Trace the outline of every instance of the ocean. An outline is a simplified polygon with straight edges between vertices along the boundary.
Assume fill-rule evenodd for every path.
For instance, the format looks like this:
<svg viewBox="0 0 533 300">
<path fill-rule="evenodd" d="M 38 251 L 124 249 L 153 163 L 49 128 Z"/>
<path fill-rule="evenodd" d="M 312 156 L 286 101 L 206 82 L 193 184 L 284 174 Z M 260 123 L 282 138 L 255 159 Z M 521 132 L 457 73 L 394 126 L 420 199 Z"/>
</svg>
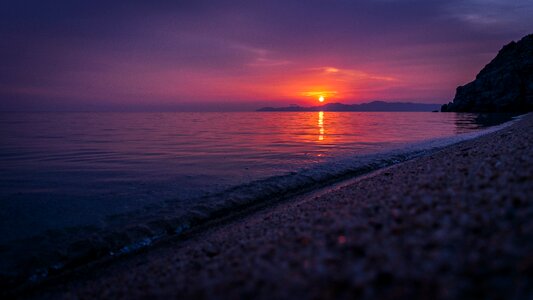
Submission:
<svg viewBox="0 0 533 300">
<path fill-rule="evenodd" d="M 420 155 L 425 151 L 476 135 L 487 127 L 501 122 L 485 115 L 446 113 L 368 112 L 291 112 L 163 113 L 60 112 L 54 113 L 0 113 L 0 277 L 37 280 L 49 274 L 80 262 L 107 255 L 121 255 L 149 245 L 155 240 L 180 233 L 213 218 L 222 217 L 248 205 L 267 201 L 314 188 Z"/>
</svg>

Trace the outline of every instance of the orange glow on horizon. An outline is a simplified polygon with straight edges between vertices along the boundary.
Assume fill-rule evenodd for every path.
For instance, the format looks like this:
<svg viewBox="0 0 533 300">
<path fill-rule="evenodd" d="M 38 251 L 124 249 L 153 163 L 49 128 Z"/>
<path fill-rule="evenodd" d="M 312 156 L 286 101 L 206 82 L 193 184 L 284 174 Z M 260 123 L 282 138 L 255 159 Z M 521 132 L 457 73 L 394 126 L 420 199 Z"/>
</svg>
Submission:
<svg viewBox="0 0 533 300">
<path fill-rule="evenodd" d="M 318 88 L 313 90 L 305 92 L 301 92 L 300 95 L 313 100 L 313 101 L 317 101 L 318 99 L 318 102 L 323 103 L 327 100 L 331 98 L 338 98 L 338 93 L 336 90 L 324 89 L 325 88 Z"/>
<path fill-rule="evenodd" d="M 395 77 L 391 76 L 386 72 L 373 72 L 366 70 L 343 68 L 339 66 L 323 66 L 321 67 L 314 67 L 304 68 L 296 72 L 288 72 L 280 78 L 276 77 L 274 83 L 278 82 L 281 84 L 272 84 L 268 91 L 269 95 L 275 94 L 277 98 L 288 100 L 305 105 L 312 105 L 312 104 L 329 102 L 329 103 L 346 101 L 355 102 L 376 98 L 382 91 L 401 84 Z M 262 87 L 258 87 L 254 91 L 255 94 Z M 322 102 L 320 97 L 325 98 Z"/>
<path fill-rule="evenodd" d="M 302 92 L 301 95 L 309 97 L 322 97 L 326 98 L 327 97 L 331 97 L 336 95 L 339 93 L 335 90 L 314 90 L 316 91 L 312 91 Z"/>
</svg>

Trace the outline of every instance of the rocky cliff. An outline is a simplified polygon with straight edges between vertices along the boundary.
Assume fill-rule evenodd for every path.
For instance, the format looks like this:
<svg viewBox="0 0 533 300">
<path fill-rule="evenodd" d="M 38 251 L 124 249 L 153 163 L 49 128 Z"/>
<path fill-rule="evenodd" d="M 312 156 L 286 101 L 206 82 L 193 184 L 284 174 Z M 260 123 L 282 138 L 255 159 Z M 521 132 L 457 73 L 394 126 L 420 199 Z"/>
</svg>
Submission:
<svg viewBox="0 0 533 300">
<path fill-rule="evenodd" d="M 463 86 L 458 87 L 453 101 L 440 107 L 442 112 L 528 112 L 533 110 L 533 33 L 521 39 L 519 42 L 512 42 L 502 48 L 494 59 L 480 71 L 475 80 Z"/>
</svg>

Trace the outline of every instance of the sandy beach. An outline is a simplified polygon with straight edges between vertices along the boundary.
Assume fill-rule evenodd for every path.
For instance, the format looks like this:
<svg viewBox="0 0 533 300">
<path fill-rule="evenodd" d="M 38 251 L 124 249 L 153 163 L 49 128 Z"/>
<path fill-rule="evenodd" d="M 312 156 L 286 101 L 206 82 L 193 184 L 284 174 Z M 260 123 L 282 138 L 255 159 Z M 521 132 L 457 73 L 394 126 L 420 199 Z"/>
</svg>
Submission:
<svg viewBox="0 0 533 300">
<path fill-rule="evenodd" d="M 44 285 L 18 296 L 34 298 L 62 299 L 169 298 L 219 298 L 224 299 L 247 298 L 345 298 L 390 299 L 407 298 L 430 299 L 484 298 L 489 299 L 525 299 L 532 296 L 533 288 L 533 203 L 530 198 L 533 191 L 533 115 L 529 114 L 514 124 L 499 131 L 445 148 L 441 151 L 378 171 L 315 197 L 299 197 L 243 216 L 235 220 L 216 225 L 178 241 L 168 241 L 144 252 L 110 262 L 101 262 L 51 280 Z"/>
</svg>

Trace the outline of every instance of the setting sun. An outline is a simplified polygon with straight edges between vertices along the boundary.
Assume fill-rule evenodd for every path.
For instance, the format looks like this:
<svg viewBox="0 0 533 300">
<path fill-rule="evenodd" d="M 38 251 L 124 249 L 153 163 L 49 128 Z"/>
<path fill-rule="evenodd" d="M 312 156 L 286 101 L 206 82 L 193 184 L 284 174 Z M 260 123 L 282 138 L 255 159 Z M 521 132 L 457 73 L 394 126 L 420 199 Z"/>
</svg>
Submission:
<svg viewBox="0 0 533 300">
<path fill-rule="evenodd" d="M 309 91 L 301 92 L 300 95 L 305 97 L 309 97 L 309 100 L 314 102 L 318 100 L 320 103 L 328 101 L 332 99 L 334 99 L 338 98 L 338 91 L 318 86 L 314 88 Z"/>
</svg>

